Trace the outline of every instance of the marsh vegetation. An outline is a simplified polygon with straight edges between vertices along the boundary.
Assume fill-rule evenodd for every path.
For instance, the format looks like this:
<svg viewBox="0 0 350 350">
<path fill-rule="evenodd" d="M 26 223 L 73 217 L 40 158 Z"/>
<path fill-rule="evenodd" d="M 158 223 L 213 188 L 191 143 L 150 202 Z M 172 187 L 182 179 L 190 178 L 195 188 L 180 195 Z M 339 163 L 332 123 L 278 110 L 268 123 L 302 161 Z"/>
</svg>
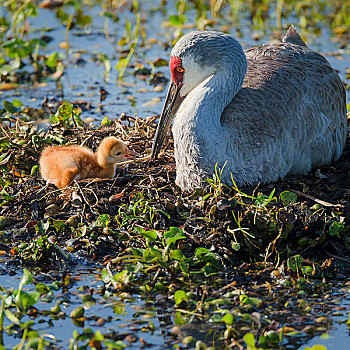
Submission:
<svg viewBox="0 0 350 350">
<path fill-rule="evenodd" d="M 349 140 L 340 161 L 306 176 L 288 177 L 275 183 L 251 188 L 226 187 L 220 180 L 220 168 L 216 169 L 206 188 L 183 194 L 174 184 L 175 172 L 172 136 L 168 135 L 160 158 L 156 161 L 136 162 L 119 167 L 116 178 L 104 180 L 86 179 L 61 190 L 45 184 L 38 173 L 38 159 L 43 148 L 49 145 L 84 145 L 95 150 L 103 137 L 113 135 L 125 141 L 142 158 L 149 154 L 169 75 L 167 66 L 170 49 L 180 36 L 193 29 L 214 29 L 228 32 L 239 38 L 244 47 L 277 41 L 289 24 L 294 23 L 310 46 L 325 54 L 343 79 L 345 86 L 349 86 L 349 63 L 350 9 L 344 1 L 238 1 L 43 1 L 3 1 L 0 16 L 0 90 L 2 102 L 0 113 L 0 249 L 1 263 L 0 348 L 33 349 L 135 349 L 151 347 L 157 349 L 258 349 L 263 348 L 296 349 L 306 344 L 312 337 L 328 333 L 337 326 L 345 328 L 343 338 L 335 339 L 334 344 L 340 349 L 347 340 L 349 280 L 350 221 L 350 147 Z M 312 349 L 325 349 L 320 345 Z"/>
</svg>

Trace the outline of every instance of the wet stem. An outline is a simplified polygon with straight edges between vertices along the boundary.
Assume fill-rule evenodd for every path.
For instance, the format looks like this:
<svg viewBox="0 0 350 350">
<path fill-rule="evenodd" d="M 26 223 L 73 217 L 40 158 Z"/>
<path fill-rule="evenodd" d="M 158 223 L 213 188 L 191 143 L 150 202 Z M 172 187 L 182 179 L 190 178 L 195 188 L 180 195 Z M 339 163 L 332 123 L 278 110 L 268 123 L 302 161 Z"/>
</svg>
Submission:
<svg viewBox="0 0 350 350">
<path fill-rule="evenodd" d="M 284 0 L 277 0 L 276 13 L 276 27 L 280 29 L 282 26 L 281 20 L 283 9 L 284 4 Z"/>
<path fill-rule="evenodd" d="M 31 1 L 32 0 L 27 0 L 17 9 L 13 16 L 13 34 L 17 34 L 17 37 L 21 39 L 23 38 L 26 27 L 27 26 L 23 25 L 20 24 L 22 24 L 23 19 L 21 19 L 26 8 Z M 18 30 L 17 25 L 21 25 Z"/>
<path fill-rule="evenodd" d="M 66 57 L 67 65 L 69 61 L 69 30 L 70 30 L 74 15 L 75 14 L 71 14 L 67 22 L 65 34 L 65 38 L 66 44 L 65 49 Z"/>
<path fill-rule="evenodd" d="M 1 302 L 0 311 L 0 346 L 4 346 L 3 337 L 3 329 L 4 313 L 4 301 L 2 298 Z"/>
<path fill-rule="evenodd" d="M 23 336 L 22 337 L 21 342 L 16 348 L 16 350 L 20 350 L 22 349 L 27 337 L 28 332 L 28 328 L 25 328 L 23 332 Z M 40 348 L 41 347 L 37 348 L 40 349 Z"/>
<path fill-rule="evenodd" d="M 141 19 L 141 15 L 139 9 L 139 2 L 137 0 L 133 1 L 133 6 L 135 10 L 135 14 L 136 22 L 132 35 L 133 39 L 129 52 L 126 58 L 118 63 L 117 68 L 119 65 L 119 73 L 118 80 L 121 80 L 123 77 L 126 69 L 134 53 L 138 43 L 139 39 L 140 29 Z"/>
<path fill-rule="evenodd" d="M 221 7 L 223 3 L 223 0 L 211 0 L 210 3 L 210 7 L 213 21 L 216 23 L 217 19 L 217 15 L 220 10 Z"/>
</svg>

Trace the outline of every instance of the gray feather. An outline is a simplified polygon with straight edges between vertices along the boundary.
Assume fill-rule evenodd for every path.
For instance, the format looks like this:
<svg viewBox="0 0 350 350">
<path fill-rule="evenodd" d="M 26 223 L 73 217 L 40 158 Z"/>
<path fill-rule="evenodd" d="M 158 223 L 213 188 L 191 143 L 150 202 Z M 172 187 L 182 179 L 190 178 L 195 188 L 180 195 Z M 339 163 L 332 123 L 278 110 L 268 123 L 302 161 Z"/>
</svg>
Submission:
<svg viewBox="0 0 350 350">
<path fill-rule="evenodd" d="M 270 182 L 291 173 L 297 174 L 306 173 L 314 167 L 325 165 L 339 158 L 344 147 L 346 138 L 346 114 L 345 91 L 341 80 L 325 58 L 307 47 L 292 26 L 281 43 L 248 49 L 244 53 L 236 40 L 225 34 L 216 32 L 193 32 L 183 37 L 172 50 L 172 54 L 179 57 L 193 66 L 184 67 L 186 73 L 208 71 L 208 78 L 194 86 L 182 103 L 174 121 L 173 129 L 177 170 L 176 182 L 184 191 L 200 185 L 205 179 L 212 176 L 216 164 L 222 167 L 226 164 L 222 179 L 226 184 L 231 184 L 231 174 L 238 185 Z"/>
</svg>

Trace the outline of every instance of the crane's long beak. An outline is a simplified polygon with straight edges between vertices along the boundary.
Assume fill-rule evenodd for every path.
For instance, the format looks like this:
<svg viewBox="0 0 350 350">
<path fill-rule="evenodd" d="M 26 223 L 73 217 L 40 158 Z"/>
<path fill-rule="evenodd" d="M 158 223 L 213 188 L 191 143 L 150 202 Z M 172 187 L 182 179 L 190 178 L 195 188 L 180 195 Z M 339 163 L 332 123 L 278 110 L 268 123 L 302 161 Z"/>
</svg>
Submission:
<svg viewBox="0 0 350 350">
<path fill-rule="evenodd" d="M 176 113 L 184 98 L 179 95 L 179 92 L 181 88 L 182 84 L 176 84 L 173 80 L 170 84 L 159 122 L 155 135 L 153 142 L 151 155 L 152 159 L 156 158 L 159 152 L 171 123 L 175 117 Z"/>
</svg>

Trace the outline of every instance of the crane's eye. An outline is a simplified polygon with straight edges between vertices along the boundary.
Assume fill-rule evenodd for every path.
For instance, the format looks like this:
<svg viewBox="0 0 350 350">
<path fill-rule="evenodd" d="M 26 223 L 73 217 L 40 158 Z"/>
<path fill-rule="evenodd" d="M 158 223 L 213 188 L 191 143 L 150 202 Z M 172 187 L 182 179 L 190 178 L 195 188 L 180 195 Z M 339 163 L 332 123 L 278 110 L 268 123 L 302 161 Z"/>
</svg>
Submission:
<svg viewBox="0 0 350 350">
<path fill-rule="evenodd" d="M 117 155 L 121 155 L 121 151 L 120 151 L 115 154 Z"/>
<path fill-rule="evenodd" d="M 185 70 L 181 67 L 176 67 L 177 72 L 183 73 L 184 71 Z"/>
</svg>

